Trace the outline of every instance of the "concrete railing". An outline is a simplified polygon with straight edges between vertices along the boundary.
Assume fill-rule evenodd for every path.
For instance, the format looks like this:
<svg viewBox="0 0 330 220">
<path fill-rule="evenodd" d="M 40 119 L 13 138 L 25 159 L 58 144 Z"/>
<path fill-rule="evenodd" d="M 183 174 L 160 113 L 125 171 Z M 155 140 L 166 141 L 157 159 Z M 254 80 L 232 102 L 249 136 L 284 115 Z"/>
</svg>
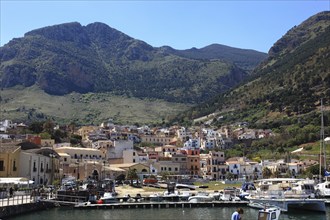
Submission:
<svg viewBox="0 0 330 220">
<path fill-rule="evenodd" d="M 33 196 L 32 198 L 30 195 L 21 194 L 23 195 L 14 195 L 13 197 L 9 197 L 0 199 L 0 207 L 7 206 L 17 205 L 29 203 L 34 202 L 36 202 L 36 199 L 35 201 Z"/>
</svg>

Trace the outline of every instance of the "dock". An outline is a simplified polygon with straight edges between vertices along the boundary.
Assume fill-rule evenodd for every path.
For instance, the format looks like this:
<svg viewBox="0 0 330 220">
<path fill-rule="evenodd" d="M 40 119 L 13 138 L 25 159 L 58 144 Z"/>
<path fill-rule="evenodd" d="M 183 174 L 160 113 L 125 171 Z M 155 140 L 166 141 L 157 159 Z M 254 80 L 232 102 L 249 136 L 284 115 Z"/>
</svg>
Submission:
<svg viewBox="0 0 330 220">
<path fill-rule="evenodd" d="M 197 203 L 181 202 L 154 202 L 122 203 L 100 204 L 81 203 L 75 206 L 75 208 L 82 209 L 150 209 L 171 208 L 186 208 L 207 207 L 230 207 L 247 206 L 248 202 L 246 201 L 232 202 L 234 201 L 214 201 L 212 202 L 201 202 Z"/>
</svg>

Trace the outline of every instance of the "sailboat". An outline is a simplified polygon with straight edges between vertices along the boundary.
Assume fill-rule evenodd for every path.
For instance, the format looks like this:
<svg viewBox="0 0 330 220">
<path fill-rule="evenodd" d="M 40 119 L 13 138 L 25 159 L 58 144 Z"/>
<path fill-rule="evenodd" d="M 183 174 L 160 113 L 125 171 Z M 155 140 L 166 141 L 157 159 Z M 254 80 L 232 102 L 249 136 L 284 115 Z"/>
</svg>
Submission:
<svg viewBox="0 0 330 220">
<path fill-rule="evenodd" d="M 330 172 L 327 171 L 326 160 L 326 154 L 325 141 L 330 138 L 325 138 L 324 133 L 324 129 L 323 110 L 323 103 L 321 98 L 321 123 L 320 142 L 320 156 L 319 179 L 319 183 L 315 186 L 316 194 L 317 195 L 323 197 L 330 197 Z M 323 158 L 323 162 L 325 170 L 324 176 L 325 180 L 325 182 L 321 182 L 322 178 L 322 156 Z"/>
</svg>

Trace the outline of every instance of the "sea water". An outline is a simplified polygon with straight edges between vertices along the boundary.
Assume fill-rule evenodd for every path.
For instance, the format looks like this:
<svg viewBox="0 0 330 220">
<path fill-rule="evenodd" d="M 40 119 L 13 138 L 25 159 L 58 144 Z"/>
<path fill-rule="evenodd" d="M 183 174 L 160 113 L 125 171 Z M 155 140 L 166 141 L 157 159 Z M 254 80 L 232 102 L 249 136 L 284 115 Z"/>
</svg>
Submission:
<svg viewBox="0 0 330 220">
<path fill-rule="evenodd" d="M 135 209 L 137 208 L 125 209 L 77 209 L 69 207 L 60 207 L 31 213 L 9 218 L 15 220 L 95 220 L 168 220 L 231 220 L 231 214 L 235 211 L 236 207 L 225 207 L 193 208 L 157 208 Z M 330 207 L 327 207 L 327 212 L 325 213 L 313 212 L 301 210 L 292 210 L 288 213 L 282 213 L 279 220 L 330 220 Z M 242 207 L 244 211 L 242 218 L 244 220 L 257 220 L 258 210 L 248 207 Z"/>
</svg>

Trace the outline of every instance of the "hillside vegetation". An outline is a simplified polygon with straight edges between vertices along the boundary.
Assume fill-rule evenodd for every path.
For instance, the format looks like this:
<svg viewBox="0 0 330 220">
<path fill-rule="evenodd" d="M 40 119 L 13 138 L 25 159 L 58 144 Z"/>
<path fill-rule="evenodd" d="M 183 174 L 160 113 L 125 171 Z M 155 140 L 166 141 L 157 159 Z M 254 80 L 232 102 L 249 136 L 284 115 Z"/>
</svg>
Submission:
<svg viewBox="0 0 330 220">
<path fill-rule="evenodd" d="M 140 99 L 131 97 L 114 95 L 109 93 L 88 93 L 82 94 L 76 93 L 72 93 L 62 96 L 53 96 L 48 94 L 34 86 L 29 88 L 17 87 L 2 90 L 0 96 L 0 114 L 2 118 L 15 120 L 15 121 L 31 123 L 33 121 L 43 121 L 50 119 L 59 123 L 67 123 L 74 122 L 77 124 L 91 124 L 98 125 L 102 122 L 108 121 L 111 117 L 116 123 L 125 124 L 133 124 L 137 123 L 142 124 L 146 123 L 151 124 L 157 123 L 158 124 L 164 123 L 171 117 L 182 111 L 186 110 L 191 106 L 184 104 L 168 102 L 154 99 Z"/>
<path fill-rule="evenodd" d="M 249 127 L 256 128 L 272 129 L 277 133 L 276 137 L 254 142 L 253 146 L 250 150 L 257 154 L 263 149 L 281 153 L 288 152 L 288 149 L 306 143 L 318 141 L 320 137 L 320 127 L 321 121 L 320 100 L 323 99 L 324 111 L 325 135 L 330 135 L 329 115 L 330 105 L 330 12 L 322 12 L 310 18 L 298 26 L 293 28 L 282 38 L 278 40 L 270 50 L 268 60 L 259 65 L 252 74 L 250 80 L 243 84 L 202 104 L 191 109 L 172 120 L 182 123 L 188 123 L 193 119 L 214 113 L 213 125 L 218 127 L 239 121 L 245 121 L 249 123 Z"/>
</svg>

